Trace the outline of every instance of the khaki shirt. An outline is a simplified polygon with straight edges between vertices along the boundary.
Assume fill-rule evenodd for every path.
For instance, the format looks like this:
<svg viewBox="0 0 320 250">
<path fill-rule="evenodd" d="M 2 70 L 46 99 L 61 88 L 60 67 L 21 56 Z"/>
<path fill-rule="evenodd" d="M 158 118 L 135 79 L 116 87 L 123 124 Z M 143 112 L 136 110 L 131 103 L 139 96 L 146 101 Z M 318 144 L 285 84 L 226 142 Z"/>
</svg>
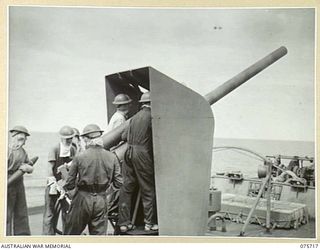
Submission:
<svg viewBox="0 0 320 250">
<path fill-rule="evenodd" d="M 69 174 L 66 183 L 67 184 L 63 187 L 67 190 L 71 190 L 75 187 L 77 178 L 78 180 L 77 185 L 80 189 L 81 186 L 97 186 L 97 185 L 105 187 L 105 191 L 112 183 L 116 188 L 120 188 L 122 181 L 122 179 L 119 161 L 114 154 L 106 150 L 100 146 L 96 145 L 94 146 L 89 146 L 88 149 L 74 158 L 70 167 Z"/>
<path fill-rule="evenodd" d="M 119 111 L 116 111 L 113 115 L 110 120 L 107 128 L 105 132 L 106 132 L 106 133 L 111 131 L 115 128 L 119 126 L 125 122 L 126 120 L 126 116 L 122 113 L 124 112 L 122 112 L 118 110 Z"/>
</svg>

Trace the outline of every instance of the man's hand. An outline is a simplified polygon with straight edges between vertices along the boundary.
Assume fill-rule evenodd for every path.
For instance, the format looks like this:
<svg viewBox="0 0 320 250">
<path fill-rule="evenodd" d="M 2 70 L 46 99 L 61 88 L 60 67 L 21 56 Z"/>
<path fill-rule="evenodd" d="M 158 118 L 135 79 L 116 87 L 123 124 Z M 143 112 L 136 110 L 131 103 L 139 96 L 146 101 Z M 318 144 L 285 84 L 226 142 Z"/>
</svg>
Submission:
<svg viewBox="0 0 320 250">
<path fill-rule="evenodd" d="M 56 180 L 54 176 L 50 176 L 48 177 L 47 178 L 47 186 L 50 186 L 56 183 Z"/>
<path fill-rule="evenodd" d="M 59 198 L 57 199 L 60 200 L 64 199 L 66 195 L 66 191 L 64 190 L 63 185 L 66 183 L 62 180 L 59 180 L 56 184 L 56 189 L 60 194 Z"/>
<path fill-rule="evenodd" d="M 60 179 L 56 184 L 56 188 L 58 192 L 63 192 L 64 191 L 63 186 L 63 184 Z"/>
<path fill-rule="evenodd" d="M 31 165 L 25 164 L 23 164 L 19 169 L 25 173 L 31 174 L 32 173 L 34 169 Z"/>
<path fill-rule="evenodd" d="M 60 195 L 58 199 L 59 200 L 61 200 L 65 198 L 66 194 L 65 190 L 64 190 L 62 187 L 60 191 L 59 189 Z"/>
</svg>

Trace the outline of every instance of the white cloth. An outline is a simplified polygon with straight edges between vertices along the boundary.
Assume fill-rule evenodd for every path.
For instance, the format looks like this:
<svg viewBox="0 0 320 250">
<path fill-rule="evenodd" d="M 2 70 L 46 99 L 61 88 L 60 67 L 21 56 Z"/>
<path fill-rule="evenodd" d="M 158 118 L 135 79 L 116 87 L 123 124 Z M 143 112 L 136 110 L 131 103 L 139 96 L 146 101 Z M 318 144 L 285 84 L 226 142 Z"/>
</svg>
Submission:
<svg viewBox="0 0 320 250">
<path fill-rule="evenodd" d="M 143 108 L 144 107 L 151 108 L 151 105 L 147 104 L 144 104 L 140 107 Z"/>
<path fill-rule="evenodd" d="M 71 145 L 72 147 L 71 143 L 69 146 L 66 146 L 61 143 L 60 144 L 60 150 L 59 157 L 70 157 L 71 155 Z"/>
<path fill-rule="evenodd" d="M 113 114 L 113 115 L 110 120 L 106 130 L 105 132 L 107 133 L 111 131 L 115 128 L 119 126 L 125 122 L 126 121 L 126 117 L 124 113 L 118 110 Z"/>
<path fill-rule="evenodd" d="M 49 177 L 47 177 L 47 185 L 49 188 L 49 195 L 56 195 L 58 193 L 57 188 L 56 180 L 55 177 L 51 176 Z"/>
<path fill-rule="evenodd" d="M 95 138 L 90 140 L 87 145 L 88 146 L 99 146 L 103 147 L 103 141 L 101 137 L 97 138 Z"/>
</svg>

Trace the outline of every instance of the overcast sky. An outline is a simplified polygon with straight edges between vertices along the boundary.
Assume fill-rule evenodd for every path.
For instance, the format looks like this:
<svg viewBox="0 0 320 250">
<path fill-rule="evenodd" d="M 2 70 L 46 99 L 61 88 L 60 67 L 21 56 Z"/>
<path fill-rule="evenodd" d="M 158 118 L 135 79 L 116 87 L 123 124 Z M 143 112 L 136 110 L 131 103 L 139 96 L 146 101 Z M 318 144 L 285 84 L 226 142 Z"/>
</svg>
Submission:
<svg viewBox="0 0 320 250">
<path fill-rule="evenodd" d="M 19 124 L 24 125 L 31 131 L 57 131 L 65 124 L 77 127 L 81 130 L 87 123 L 96 123 L 103 128 L 107 126 L 106 98 L 104 76 L 121 71 L 147 66 L 151 66 L 199 93 L 204 95 L 282 45 L 287 47 L 288 51 L 287 55 L 217 103 L 212 107 L 215 117 L 215 137 L 314 141 L 315 128 L 314 69 L 314 9 L 150 9 L 96 8 L 10 7 L 9 20 L 9 127 Z"/>
</svg>

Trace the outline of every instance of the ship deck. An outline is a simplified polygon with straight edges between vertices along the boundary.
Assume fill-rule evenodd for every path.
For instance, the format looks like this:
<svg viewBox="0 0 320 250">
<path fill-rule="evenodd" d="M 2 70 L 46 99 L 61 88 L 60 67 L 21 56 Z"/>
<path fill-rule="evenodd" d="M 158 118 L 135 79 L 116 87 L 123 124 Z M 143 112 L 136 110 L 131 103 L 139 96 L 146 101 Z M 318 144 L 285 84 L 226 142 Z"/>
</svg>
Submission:
<svg viewBox="0 0 320 250">
<path fill-rule="evenodd" d="M 274 229 L 268 233 L 265 228 L 259 225 L 255 224 L 249 224 L 245 233 L 245 237 L 260 237 L 283 238 L 300 238 L 311 239 L 316 237 L 316 228 L 314 220 L 309 220 L 309 223 L 301 226 L 297 229 Z M 221 232 L 221 227 L 219 223 L 217 223 L 217 231 L 208 231 L 204 236 L 211 237 L 242 237 L 239 234 L 242 228 L 243 224 L 230 221 L 226 219 L 226 232 Z M 29 221 L 32 235 L 37 236 L 42 235 L 42 213 L 39 208 L 37 208 L 32 210 L 29 216 Z M 113 235 L 113 229 L 111 225 L 108 225 L 108 230 L 107 234 L 111 236 Z M 138 236 L 135 233 L 134 236 Z"/>
<path fill-rule="evenodd" d="M 300 238 L 311 239 L 316 237 L 315 222 L 314 220 L 309 220 L 309 223 L 301 226 L 297 229 L 274 229 L 267 233 L 266 228 L 265 228 L 257 224 L 249 224 L 245 232 L 245 237 L 260 237 L 283 238 Z M 218 237 L 241 237 L 240 232 L 244 224 L 232 222 L 226 219 L 226 228 L 227 232 L 221 232 L 221 228 L 217 223 L 217 231 L 208 231 L 205 236 Z"/>
</svg>

